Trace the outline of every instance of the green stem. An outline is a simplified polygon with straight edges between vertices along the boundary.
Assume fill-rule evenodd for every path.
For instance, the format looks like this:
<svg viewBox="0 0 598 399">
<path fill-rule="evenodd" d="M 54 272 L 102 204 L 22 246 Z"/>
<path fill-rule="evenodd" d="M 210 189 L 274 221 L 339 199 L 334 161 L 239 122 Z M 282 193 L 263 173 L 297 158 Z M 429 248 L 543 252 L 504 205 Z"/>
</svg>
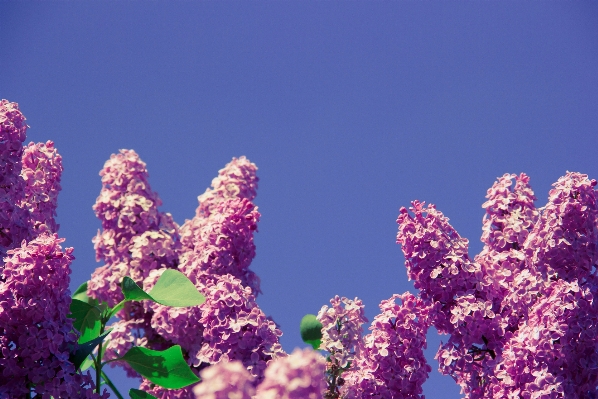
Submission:
<svg viewBox="0 0 598 399">
<path fill-rule="evenodd" d="M 101 373 L 102 377 L 107 385 L 109 386 L 118 399 L 124 399 L 116 387 L 105 373 L 105 372 L 102 371 Z"/>
<path fill-rule="evenodd" d="M 101 389 L 101 382 L 100 377 L 101 379 L 102 370 L 101 372 L 102 366 L 101 361 L 102 357 L 102 353 L 103 343 L 100 343 L 98 347 L 98 352 L 97 357 L 93 360 L 95 360 L 96 380 L 96 393 L 100 395 Z M 104 320 L 102 320 L 100 332 L 100 335 L 104 334 L 105 324 Z"/>
</svg>

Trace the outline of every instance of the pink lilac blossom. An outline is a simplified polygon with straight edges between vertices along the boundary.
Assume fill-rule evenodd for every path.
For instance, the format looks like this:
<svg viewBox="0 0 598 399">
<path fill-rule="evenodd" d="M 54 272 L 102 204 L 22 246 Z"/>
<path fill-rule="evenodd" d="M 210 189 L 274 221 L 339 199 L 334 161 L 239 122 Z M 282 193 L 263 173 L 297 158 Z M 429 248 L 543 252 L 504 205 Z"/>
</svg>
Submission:
<svg viewBox="0 0 598 399">
<path fill-rule="evenodd" d="M 201 317 L 198 321 L 203 327 L 203 340 L 201 348 L 195 353 L 190 353 L 190 359 L 196 367 L 203 363 L 213 364 L 223 361 L 240 360 L 254 378 L 256 384 L 262 381 L 265 368 L 270 361 L 277 358 L 287 356 L 278 340 L 282 333 L 271 319 L 267 318 L 257 304 L 250 288 L 243 286 L 239 280 L 230 275 L 224 275 L 207 282 L 205 290 L 206 302 L 200 306 L 201 310 Z"/>
<path fill-rule="evenodd" d="M 200 374 L 202 382 L 194 387 L 193 391 L 195 399 L 252 399 L 255 393 L 255 389 L 253 383 L 253 378 L 240 361 L 231 361 L 229 362 L 222 362 L 211 366 L 203 370 Z"/>
<path fill-rule="evenodd" d="M 199 206 L 196 211 L 197 215 L 208 216 L 216 211 L 212 208 L 218 203 L 227 199 L 246 199 L 252 202 L 257 194 L 258 178 L 256 174 L 257 166 L 249 161 L 244 155 L 239 158 L 233 158 L 223 169 L 219 170 L 218 176 L 212 180 L 212 189 L 208 188 L 205 193 L 198 197 Z"/>
<path fill-rule="evenodd" d="M 53 235 L 43 234 L 28 243 L 23 242 L 21 247 L 9 251 L 2 274 L 4 282 L 0 282 L 0 371 L 0 398 L 16 398 L 28 395 L 31 388 L 39 397 L 71 398 L 106 398 L 109 394 L 98 395 L 92 392 L 94 388 L 90 375 L 77 375 L 73 364 L 69 360 L 70 350 L 77 346 L 77 335 L 73 332 L 72 320 L 68 318 L 70 302 L 69 279 L 70 270 L 69 266 L 73 259 L 71 247 L 63 251 L 59 244 L 65 240 Z"/>
<path fill-rule="evenodd" d="M 52 233 L 57 232 L 59 226 L 55 221 L 58 194 L 61 189 L 60 183 L 61 175 L 63 170 L 61 157 L 57 152 L 52 141 L 44 143 L 31 143 L 25 147 L 22 156 L 22 167 L 21 176 L 25 183 L 24 191 L 25 195 L 20 206 L 28 210 L 31 219 L 32 237 L 44 232 Z"/>
<path fill-rule="evenodd" d="M 501 359 L 496 365 L 495 376 L 490 380 L 492 389 L 490 397 L 497 399 L 504 398 L 517 398 L 521 396 L 532 398 L 589 398 L 595 396 L 598 383 L 598 311 L 597 305 L 590 287 L 580 287 L 576 281 L 570 282 L 559 280 L 551 284 L 546 296 L 541 297 L 530 309 L 527 322 L 520 327 L 506 343 Z"/>
<path fill-rule="evenodd" d="M 530 236 L 526 251 L 526 256 L 538 271 L 543 275 L 544 279 L 552 279 L 556 278 L 568 280 L 577 279 L 582 282 L 591 275 L 595 274 L 595 266 L 598 260 L 598 231 L 596 224 L 598 213 L 596 202 L 596 180 L 589 180 L 587 175 L 573 172 L 569 172 L 555 183 L 553 188 L 549 193 L 549 201 L 545 207 L 539 220 Z"/>
<path fill-rule="evenodd" d="M 262 383 L 258 387 L 255 399 L 321 399 L 326 388 L 325 374 L 326 368 L 326 362 L 323 356 L 309 348 L 304 349 L 295 349 L 292 354 L 287 357 L 277 359 L 270 362 L 265 372 L 265 377 Z"/>
<path fill-rule="evenodd" d="M 24 196 L 24 189 L 25 183 L 20 175 L 22 167 L 23 142 L 25 141 L 28 126 L 25 123 L 25 118 L 19 109 L 18 104 L 1 99 L 0 104 L 0 267 L 8 250 L 20 245 L 22 240 L 29 238 L 29 223 L 27 211 L 18 206 Z"/>
<path fill-rule="evenodd" d="M 466 245 L 458 245 L 460 252 L 448 251 L 455 241 L 461 240 L 439 212 L 416 201 L 412 206 L 413 217 L 403 208 L 399 217 L 398 242 L 403 246 L 409 277 L 416 279 L 416 287 L 421 289 L 425 303 L 431 306 L 430 320 L 442 333 L 450 334 L 449 341 L 441 346 L 437 354 L 441 372 L 452 376 L 461 386 L 466 398 L 594 397 L 596 393 L 595 357 L 598 329 L 596 306 L 593 300 L 598 282 L 596 275 L 598 231 L 597 222 L 596 182 L 581 174 L 568 172 L 551 190 L 548 204 L 539 212 L 533 205 L 534 196 L 527 175 L 504 175 L 488 192 L 482 239 L 486 246 L 472 263 L 467 256 Z M 457 264 L 450 274 L 457 277 L 437 281 L 450 264 Z M 467 278 L 457 278 L 463 270 L 473 273 Z M 511 190 L 512 178 L 517 182 Z"/>
<path fill-rule="evenodd" d="M 240 279 L 243 285 L 250 287 L 255 296 L 260 292 L 260 281 L 256 274 L 248 268 L 255 255 L 255 247 L 253 235 L 257 230 L 257 226 L 260 216 L 256 206 L 247 199 L 229 199 L 224 200 L 213 206 L 212 213 L 209 217 L 202 219 L 202 223 L 197 225 L 194 231 L 194 250 L 183 253 L 179 268 L 192 282 L 197 283 L 205 276 L 221 275 L 230 274 Z"/>
<path fill-rule="evenodd" d="M 357 298 L 352 300 L 342 297 L 336 296 L 330 300 L 331 307 L 324 305 L 319 312 L 316 319 L 322 324 L 322 340 L 320 348 L 329 352 L 331 361 L 337 366 L 343 368 L 354 358 L 363 329 L 362 325 L 368 321 L 365 315 L 364 306 L 361 300 Z"/>
<path fill-rule="evenodd" d="M 159 268 L 173 268 L 177 266 L 179 245 L 177 227 L 170 214 L 161 213 L 157 208 L 162 204 L 157 194 L 152 191 L 148 180 L 149 176 L 145 164 L 133 150 L 121 150 L 119 154 L 113 154 L 105 164 L 100 174 L 103 187 L 96 203 L 93 208 L 102 224 L 102 229 L 93 240 L 96 248 L 96 260 L 102 260 L 107 264 L 95 270 L 88 285 L 88 295 L 113 306 L 123 299 L 119 286 L 124 276 L 129 276 L 139 284 L 148 276 L 150 271 Z"/>
<path fill-rule="evenodd" d="M 371 333 L 365 336 L 360 344 L 360 350 L 349 370 L 343 376 L 345 382 L 341 389 L 342 397 L 346 399 L 392 398 L 411 399 L 425 398 L 422 394 L 422 386 L 431 370 L 425 359 L 423 351 L 426 347 L 426 335 L 429 324 L 428 317 L 428 308 L 424 306 L 422 300 L 409 293 L 401 295 L 395 294 L 390 299 L 382 301 L 380 305 L 381 313 L 375 317 L 370 328 Z"/>
</svg>

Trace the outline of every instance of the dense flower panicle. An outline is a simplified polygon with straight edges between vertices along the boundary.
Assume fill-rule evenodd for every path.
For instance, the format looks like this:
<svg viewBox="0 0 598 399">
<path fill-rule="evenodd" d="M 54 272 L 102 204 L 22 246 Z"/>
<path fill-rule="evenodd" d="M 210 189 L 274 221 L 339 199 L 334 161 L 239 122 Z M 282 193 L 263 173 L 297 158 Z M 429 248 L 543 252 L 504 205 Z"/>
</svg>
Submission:
<svg viewBox="0 0 598 399">
<path fill-rule="evenodd" d="M 533 305 L 529 312 L 529 318 L 507 342 L 500 360 L 496 365 L 495 377 L 491 380 L 492 386 L 491 397 L 498 399 L 524 396 L 531 398 L 587 398 L 594 397 L 598 383 L 598 307 L 593 294 L 588 287 L 580 287 L 576 281 L 570 282 L 560 280 L 551 284 L 548 292 Z"/>
<path fill-rule="evenodd" d="M 107 302 L 112 307 L 123 299 L 120 286 L 123 276 L 129 276 L 140 285 L 153 269 L 177 267 L 180 247 L 177 227 L 170 214 L 159 212 L 157 208 L 161 203 L 157 194 L 151 190 L 148 180 L 149 176 L 145 164 L 133 150 L 121 150 L 119 154 L 113 154 L 101 172 L 103 188 L 93 209 L 102 223 L 102 230 L 94 239 L 97 260 L 103 260 L 107 264 L 95 270 L 88 285 L 88 294 L 96 299 Z"/>
<path fill-rule="evenodd" d="M 368 321 L 365 315 L 364 306 L 361 300 L 357 298 L 351 300 L 344 297 L 340 298 L 338 295 L 330 300 L 331 307 L 324 305 L 319 312 L 316 319 L 322 324 L 322 337 L 320 349 L 327 350 L 330 354 L 330 358 L 338 367 L 346 367 L 347 363 L 351 361 L 355 355 L 363 329 L 362 325 Z"/>
<path fill-rule="evenodd" d="M 437 304 L 433 323 L 440 333 L 449 333 L 453 328 L 447 317 L 458 295 L 472 294 L 484 300 L 484 294 L 482 284 L 483 275 L 479 264 L 471 261 L 468 254 L 468 240 L 461 237 L 449 223 L 447 218 L 431 204 L 424 208 L 425 203 L 413 200 L 411 209 L 412 217 L 406 208 L 402 207 L 397 221 L 399 225 L 397 241 L 402 247 L 409 278 L 415 280 L 415 288 L 420 290 L 420 295 L 426 305 Z"/>
<path fill-rule="evenodd" d="M 59 244 L 64 241 L 55 235 L 42 234 L 38 238 L 9 252 L 3 272 L 4 283 L 0 283 L 0 371 L 0 398 L 14 398 L 27 394 L 30 386 L 35 385 L 35 392 L 39 395 L 53 396 L 57 398 L 76 397 L 101 397 L 92 393 L 91 379 L 87 376 L 77 375 L 74 366 L 69 360 L 70 348 L 77 344 L 77 336 L 72 331 L 72 320 L 68 318 L 70 302 L 69 279 L 70 272 L 69 265 L 73 259 L 71 247 L 63 251 Z"/>
<path fill-rule="evenodd" d="M 321 399 L 326 388 L 325 374 L 326 368 L 326 362 L 323 356 L 310 348 L 307 348 L 302 350 L 297 348 L 288 357 L 280 358 L 272 361 L 267 367 L 264 380 L 258 387 L 255 399 Z"/>
<path fill-rule="evenodd" d="M 257 226 L 260 216 L 256 206 L 247 199 L 233 199 L 219 202 L 213 209 L 214 213 L 202 220 L 202 222 L 194 232 L 194 250 L 185 252 L 181 257 L 180 270 L 195 283 L 201 280 L 203 275 L 221 275 L 230 274 L 241 280 L 242 284 L 251 288 L 254 295 L 260 293 L 260 281 L 256 274 L 248 268 L 255 255 L 254 232 L 257 231 Z"/>
<path fill-rule="evenodd" d="M 488 191 L 486 198 L 489 198 L 482 206 L 486 211 L 483 222 L 483 232 L 481 240 L 485 243 L 488 248 L 498 252 L 502 252 L 511 248 L 519 249 L 521 248 L 538 217 L 538 213 L 534 205 L 535 196 L 529 184 L 529 177 L 522 172 L 519 176 L 507 174 L 498 179 Z M 515 178 L 515 187 L 511 188 L 513 180 Z"/>
<path fill-rule="evenodd" d="M 416 279 L 416 288 L 422 289 L 422 297 L 432 306 L 430 316 L 439 330 L 450 335 L 448 342 L 442 345 L 437 354 L 441 372 L 452 376 L 461 386 L 466 398 L 595 398 L 598 381 L 598 306 L 593 299 L 598 292 L 596 269 L 598 262 L 598 211 L 595 180 L 589 180 L 586 175 L 568 172 L 551 189 L 548 205 L 538 211 L 533 206 L 534 197 L 527 175 L 503 175 L 488 192 L 482 239 L 486 246 L 473 262 L 476 270 L 468 286 L 454 279 L 440 285 L 426 279 L 429 275 L 433 281 L 438 275 L 433 267 L 439 263 L 445 268 L 448 260 L 470 263 L 465 250 L 447 257 L 444 245 L 438 245 L 436 237 L 443 236 L 450 241 L 455 241 L 456 232 L 440 218 L 430 218 L 430 212 L 423 216 L 423 205 L 413 202 L 413 217 L 403 208 L 398 220 L 399 226 L 398 242 L 402 244 L 410 277 Z M 513 177 L 517 183 L 511 190 Z"/>
<path fill-rule="evenodd" d="M 126 257 L 130 239 L 149 230 L 159 230 L 166 224 L 166 230 L 171 230 L 173 221 L 167 219 L 158 211 L 161 201 L 156 193 L 152 191 L 148 181 L 149 177 L 145 164 L 133 150 L 121 150 L 119 154 L 112 154 L 100 173 L 102 180 L 102 190 L 93 208 L 102 225 L 103 232 L 98 234 L 94 239 L 97 260 L 110 261 L 119 260 Z"/>
<path fill-rule="evenodd" d="M 18 206 L 23 198 L 25 183 L 20 175 L 22 167 L 23 142 L 25 141 L 27 128 L 25 118 L 19 109 L 17 104 L 1 99 L 0 104 L 0 267 L 7 251 L 21 244 L 22 239 L 28 239 L 29 229 L 27 211 Z"/>
<path fill-rule="evenodd" d="M 189 251 L 192 252 L 195 246 L 195 241 L 196 231 L 205 225 L 204 219 L 214 213 L 218 213 L 213 208 L 219 203 L 226 200 L 237 199 L 246 199 L 251 202 L 256 197 L 258 177 L 256 176 L 257 167 L 242 155 L 239 159 L 235 158 L 222 169 L 220 170 L 218 176 L 212 180 L 212 189 L 208 188 L 205 193 L 198 197 L 199 206 L 196 210 L 196 216 L 190 220 L 186 220 L 180 229 L 181 241 L 185 252 Z"/>
<path fill-rule="evenodd" d="M 266 365 L 272 360 L 286 355 L 278 339 L 282 334 L 273 321 L 266 317 L 255 301 L 255 297 L 248 287 L 243 287 L 239 280 L 230 275 L 224 275 L 207 282 L 205 290 L 206 302 L 200 306 L 201 312 L 201 318 L 199 322 L 203 327 L 203 340 L 201 348 L 197 353 L 189 353 L 189 360 L 196 367 L 203 363 L 213 364 L 223 361 L 240 360 L 255 379 L 256 384 L 261 382 Z"/>
<path fill-rule="evenodd" d="M 193 390 L 195 399 L 253 399 L 255 392 L 253 378 L 240 361 L 231 361 L 229 362 L 222 362 L 211 366 L 203 370 L 200 374 L 202 382 L 196 385 Z"/>
<path fill-rule="evenodd" d="M 589 180 L 587 175 L 569 172 L 555 183 L 549 194 L 549 200 L 526 245 L 526 253 L 530 267 L 535 268 L 547 278 L 556 277 L 570 281 L 575 278 L 581 281 L 587 278 L 591 274 L 595 274 L 595 266 L 598 260 L 598 228 L 597 224 L 598 212 L 597 196 L 595 190 L 596 180 Z"/>
<path fill-rule="evenodd" d="M 257 194 L 257 187 L 259 179 L 256 174 L 257 170 L 257 166 L 249 161 L 244 155 L 239 158 L 233 158 L 223 169 L 219 170 L 218 176 L 212 180 L 211 189 L 209 188 L 203 194 L 198 197 L 199 206 L 196 211 L 197 216 L 208 216 L 216 211 L 212 208 L 223 200 L 230 199 L 246 199 L 252 202 Z"/>
<path fill-rule="evenodd" d="M 401 295 L 395 294 L 390 299 L 382 301 L 380 305 L 381 313 L 375 317 L 370 328 L 371 333 L 365 336 L 360 345 L 360 350 L 349 370 L 344 374 L 345 384 L 341 389 L 342 397 L 349 399 L 358 399 L 381 398 L 389 399 L 398 398 L 405 399 L 412 398 L 423 399 L 422 386 L 432 368 L 427 364 L 423 351 L 426 347 L 426 334 L 429 326 L 428 313 L 429 309 L 424 305 L 422 300 L 408 292 Z"/>
<path fill-rule="evenodd" d="M 30 143 L 24 150 L 22 157 L 22 167 L 21 176 L 25 182 L 24 191 L 25 195 L 20 206 L 28 210 L 31 220 L 32 237 L 44 232 L 53 233 L 57 232 L 59 226 L 55 221 L 58 194 L 61 189 L 60 183 L 61 175 L 63 170 L 61 157 L 57 152 L 52 141 L 44 143 Z"/>
</svg>

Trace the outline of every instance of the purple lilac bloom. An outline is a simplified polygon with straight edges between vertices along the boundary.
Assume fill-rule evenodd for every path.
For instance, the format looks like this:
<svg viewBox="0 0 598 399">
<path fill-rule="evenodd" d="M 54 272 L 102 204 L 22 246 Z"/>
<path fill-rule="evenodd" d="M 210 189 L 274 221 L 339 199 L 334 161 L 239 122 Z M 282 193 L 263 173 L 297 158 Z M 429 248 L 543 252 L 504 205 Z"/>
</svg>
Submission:
<svg viewBox="0 0 598 399">
<path fill-rule="evenodd" d="M 77 336 L 72 330 L 72 320 L 67 317 L 71 300 L 69 291 L 70 271 L 69 266 L 73 259 L 71 247 L 63 251 L 59 244 L 65 240 L 54 235 L 43 234 L 29 243 L 23 242 L 21 247 L 9 251 L 2 275 L 4 282 L 0 282 L 0 371 L 0 398 L 14 398 L 27 397 L 31 388 L 39 397 L 72 398 L 106 398 L 109 394 L 98 395 L 93 393 L 93 384 L 90 375 L 77 375 L 73 364 L 69 360 L 70 349 L 77 345 Z"/>
<path fill-rule="evenodd" d="M 211 366 L 203 370 L 200 374 L 202 382 L 196 385 L 193 390 L 195 399 L 252 399 L 255 393 L 253 378 L 240 361 L 231 361 L 229 362 L 222 362 Z"/>
<path fill-rule="evenodd" d="M 497 399 L 504 398 L 515 398 L 521 395 L 531 398 L 589 398 L 595 395 L 598 382 L 598 316 L 598 309 L 593 294 L 588 287 L 580 287 L 576 281 L 570 282 L 559 280 L 552 284 L 546 296 L 541 297 L 530 309 L 527 322 L 520 327 L 506 343 L 501 359 L 497 364 L 490 397 Z"/>
<path fill-rule="evenodd" d="M 279 338 L 282 334 L 274 322 L 266 317 L 255 301 L 251 289 L 242 285 L 241 281 L 230 275 L 223 275 L 215 278 L 207 282 L 205 290 L 206 302 L 200 306 L 202 318 L 197 321 L 203 326 L 203 344 L 197 353 L 190 353 L 190 359 L 196 367 L 203 363 L 213 364 L 224 361 L 240 360 L 254 378 L 256 384 L 261 382 L 266 365 L 272 360 L 286 355 L 279 342 Z"/>
<path fill-rule="evenodd" d="M 526 255 L 530 261 L 546 279 L 560 278 L 569 281 L 576 279 L 583 281 L 591 274 L 595 273 L 595 266 L 598 259 L 598 230 L 596 226 L 596 222 L 598 215 L 597 197 L 595 189 L 597 180 L 589 180 L 587 175 L 573 172 L 569 172 L 555 183 L 553 188 L 549 193 L 549 201 L 545 207 L 540 218 L 533 231 L 526 247 Z"/>
<path fill-rule="evenodd" d="M 21 176 L 25 183 L 24 191 L 25 196 L 20 206 L 29 212 L 32 231 L 31 236 L 36 236 L 44 232 L 53 233 L 57 232 L 59 226 L 55 221 L 58 194 L 61 189 L 60 183 L 61 175 L 63 170 L 61 157 L 57 152 L 52 141 L 44 143 L 30 143 L 24 150 L 22 156 L 22 167 Z"/>
<path fill-rule="evenodd" d="M 403 208 L 399 217 L 398 242 L 402 244 L 410 277 L 414 278 L 425 302 L 432 306 L 430 316 L 433 323 L 441 332 L 450 334 L 449 341 L 441 346 L 437 354 L 441 373 L 452 375 L 461 386 L 466 398 L 535 398 L 594 397 L 597 378 L 598 307 L 593 299 L 597 292 L 596 265 L 598 261 L 598 208 L 595 188 L 596 182 L 579 173 L 568 173 L 553 185 L 547 206 L 538 210 L 533 205 L 534 198 L 527 175 L 506 175 L 499 179 L 488 192 L 482 240 L 485 244 L 483 251 L 471 263 L 465 251 L 447 251 L 447 245 L 461 240 L 439 212 L 432 207 L 425 208 L 418 202 L 413 203 L 414 218 Z M 448 279 L 437 281 L 451 264 L 455 265 Z M 464 279 L 458 278 L 463 270 L 473 273 Z M 517 183 L 511 188 L 513 177 Z"/>
<path fill-rule="evenodd" d="M 365 316 L 364 307 L 360 299 L 351 300 L 344 297 L 336 296 L 330 300 L 331 307 L 324 305 L 319 312 L 316 319 L 322 324 L 322 342 L 319 348 L 329 352 L 331 361 L 337 366 L 343 368 L 354 358 L 363 329 L 362 325 L 368 321 Z"/>
<path fill-rule="evenodd" d="M 423 351 L 426 347 L 426 335 L 428 327 L 428 310 L 423 304 L 422 300 L 409 293 L 401 295 L 395 294 L 390 299 L 382 301 L 380 305 L 381 313 L 375 317 L 370 328 L 371 333 L 365 336 L 360 345 L 360 350 L 349 370 L 343 374 L 345 382 L 341 389 L 342 397 L 348 399 L 386 398 L 417 399 L 423 398 L 422 386 L 432 368 L 426 362 Z M 400 304 L 395 303 L 400 299 Z"/>
<path fill-rule="evenodd" d="M 26 138 L 27 125 L 25 123 L 25 118 L 18 108 L 18 104 L 1 99 L 0 104 L 0 266 L 2 266 L 8 250 L 20 245 L 22 240 L 29 238 L 29 224 L 27 211 L 17 205 L 23 200 L 25 183 L 20 175 L 22 167 L 23 142 Z"/>
<path fill-rule="evenodd" d="M 322 399 L 326 386 L 325 376 L 326 366 L 326 362 L 323 356 L 310 348 L 304 349 L 295 349 L 292 354 L 287 357 L 275 359 L 267 367 L 264 380 L 258 387 L 255 399 Z"/>
<path fill-rule="evenodd" d="M 206 275 L 210 276 L 230 274 L 241 280 L 242 284 L 251 288 L 253 294 L 257 296 L 260 291 L 260 281 L 256 274 L 248 268 L 255 255 L 254 232 L 257 231 L 257 226 L 260 216 L 256 206 L 247 199 L 228 199 L 220 202 L 212 207 L 212 212 L 209 217 L 203 218 L 194 231 L 194 246 L 193 251 L 187 251 L 181 257 L 180 271 L 197 284 Z"/>
<path fill-rule="evenodd" d="M 102 229 L 93 240 L 96 248 L 96 260 L 103 260 L 106 264 L 94 272 L 88 286 L 88 295 L 113 306 L 123 299 L 120 289 L 120 282 L 124 276 L 129 276 L 139 284 L 148 276 L 150 271 L 162 267 L 174 268 L 178 259 L 178 240 L 177 227 L 170 214 L 158 212 L 161 202 L 157 194 L 151 190 L 148 180 L 149 176 L 145 164 L 133 150 L 121 150 L 119 154 L 113 154 L 105 164 L 100 174 L 103 187 L 96 203 L 93 208 L 102 224 Z"/>
</svg>

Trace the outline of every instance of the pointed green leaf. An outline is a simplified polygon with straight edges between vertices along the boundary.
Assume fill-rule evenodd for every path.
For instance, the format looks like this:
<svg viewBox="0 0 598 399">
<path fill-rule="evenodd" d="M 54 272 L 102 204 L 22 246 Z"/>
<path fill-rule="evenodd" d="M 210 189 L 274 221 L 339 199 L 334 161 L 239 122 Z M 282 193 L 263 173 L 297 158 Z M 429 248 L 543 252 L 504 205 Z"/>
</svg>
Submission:
<svg viewBox="0 0 598 399">
<path fill-rule="evenodd" d="M 140 390 L 134 389 L 130 389 L 129 394 L 131 399 L 157 399 L 156 397 L 150 394 Z"/>
<path fill-rule="evenodd" d="M 78 342 L 80 343 L 89 341 L 95 338 L 99 335 L 101 326 L 101 311 L 97 306 L 93 306 L 83 301 L 77 299 L 73 299 L 70 306 L 70 313 L 69 317 L 73 319 L 73 327 L 82 334 L 81 335 Z"/>
<path fill-rule="evenodd" d="M 98 301 L 94 298 L 90 298 L 87 294 L 88 282 L 86 281 L 78 287 L 72 295 L 72 299 L 76 299 L 94 306 L 98 305 Z"/>
<path fill-rule="evenodd" d="M 86 358 L 91 354 L 97 345 L 101 343 L 104 339 L 111 331 L 111 330 L 103 333 L 103 334 L 92 340 L 79 345 L 77 349 L 74 353 L 71 353 L 69 360 L 73 363 L 76 369 L 78 369 Z"/>
<path fill-rule="evenodd" d="M 306 314 L 302 319 L 300 325 L 300 331 L 302 340 L 306 343 L 310 344 L 315 349 L 319 349 L 321 342 L 322 334 L 321 330 L 323 325 L 317 320 L 316 315 L 310 314 Z"/>
<path fill-rule="evenodd" d="M 81 371 L 84 371 L 90 367 L 94 364 L 93 359 L 92 360 L 91 356 L 88 356 L 83 362 L 80 367 Z"/>
<path fill-rule="evenodd" d="M 171 269 L 167 269 L 162 274 L 149 294 L 153 297 L 155 301 L 161 304 L 174 307 L 184 307 L 200 305 L 205 302 L 205 297 L 199 292 L 194 284 L 182 273 L 176 270 Z"/>
<path fill-rule="evenodd" d="M 162 274 L 149 294 L 145 292 L 129 277 L 124 277 L 121 285 L 125 300 L 134 300 L 138 301 L 145 300 L 150 300 L 163 305 L 175 307 L 181 307 L 196 306 L 205 302 L 205 297 L 200 293 L 192 282 L 182 273 L 176 270 L 171 269 L 167 269 Z"/>
<path fill-rule="evenodd" d="M 125 300 L 132 300 L 139 301 L 148 299 L 149 300 L 153 300 L 153 298 L 145 292 L 129 277 L 124 277 L 121 284 L 121 288 L 125 298 Z"/>
<path fill-rule="evenodd" d="M 183 357 L 180 345 L 176 345 L 164 351 L 156 351 L 140 347 L 132 347 L 121 359 L 126 361 L 132 368 L 144 377 L 155 384 L 168 389 L 179 389 L 190 385 L 200 381 L 198 377 L 193 373 Z"/>
</svg>

